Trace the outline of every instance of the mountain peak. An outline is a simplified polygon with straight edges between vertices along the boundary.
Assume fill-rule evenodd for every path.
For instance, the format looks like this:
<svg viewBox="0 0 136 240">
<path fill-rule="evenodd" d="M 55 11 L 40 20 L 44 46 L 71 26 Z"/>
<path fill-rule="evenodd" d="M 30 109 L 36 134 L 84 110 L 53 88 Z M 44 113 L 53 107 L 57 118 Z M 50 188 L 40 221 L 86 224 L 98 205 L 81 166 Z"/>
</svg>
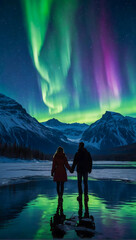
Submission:
<svg viewBox="0 0 136 240">
<path fill-rule="evenodd" d="M 0 110 L 1 114 L 14 113 L 18 112 L 19 113 L 27 114 L 25 109 L 21 106 L 22 105 L 16 102 L 16 101 L 11 98 L 4 95 L 0 93 Z"/>
<path fill-rule="evenodd" d="M 24 146 L 28 147 L 28 146 L 32 149 L 36 149 L 49 154 L 53 154 L 56 150 L 58 146 L 58 144 L 65 148 L 66 153 L 71 153 L 75 152 L 76 148 L 76 144 L 68 140 L 67 139 L 63 134 L 63 132 L 61 132 L 52 127 L 44 126 L 40 123 L 33 117 L 30 116 L 23 107 L 14 100 L 2 94 L 0 94 L 0 142 L 3 144 L 7 143 L 8 145 L 12 145 L 16 142 L 17 146 Z M 56 119 L 52 119 L 53 123 L 55 120 L 59 125 L 59 121 Z"/>
<path fill-rule="evenodd" d="M 113 119 L 114 117 L 114 119 L 118 118 L 122 118 L 121 119 L 125 117 L 119 113 L 110 111 L 106 111 L 105 114 L 102 115 L 102 119 L 107 119 L 105 120 Z"/>
<path fill-rule="evenodd" d="M 53 118 L 47 121 L 54 122 L 58 122 L 60 121 L 55 118 Z"/>
<path fill-rule="evenodd" d="M 46 122 L 47 125 L 50 126 L 58 126 L 64 124 L 55 118 L 51 118 L 53 119 L 50 119 L 47 121 Z"/>
<path fill-rule="evenodd" d="M 96 147 L 101 150 L 104 149 L 106 150 L 111 148 L 125 145 L 135 143 L 136 141 L 136 119 L 134 118 L 129 117 L 125 117 L 119 113 L 115 112 L 106 111 L 103 115 L 101 119 L 90 125 L 90 127 L 84 132 L 82 136 L 82 140 L 88 142 L 88 144 Z"/>
</svg>

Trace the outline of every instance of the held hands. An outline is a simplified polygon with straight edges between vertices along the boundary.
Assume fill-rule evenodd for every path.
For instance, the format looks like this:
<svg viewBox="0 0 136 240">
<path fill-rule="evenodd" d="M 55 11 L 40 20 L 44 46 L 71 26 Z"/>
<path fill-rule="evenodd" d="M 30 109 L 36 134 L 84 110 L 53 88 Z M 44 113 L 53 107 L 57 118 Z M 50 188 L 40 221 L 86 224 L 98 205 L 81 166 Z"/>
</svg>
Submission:
<svg viewBox="0 0 136 240">
<path fill-rule="evenodd" d="M 73 173 L 74 171 L 74 170 L 71 166 L 70 173 Z"/>
<path fill-rule="evenodd" d="M 89 169 L 88 173 L 89 171 L 89 175 L 92 171 L 92 169 Z"/>
</svg>

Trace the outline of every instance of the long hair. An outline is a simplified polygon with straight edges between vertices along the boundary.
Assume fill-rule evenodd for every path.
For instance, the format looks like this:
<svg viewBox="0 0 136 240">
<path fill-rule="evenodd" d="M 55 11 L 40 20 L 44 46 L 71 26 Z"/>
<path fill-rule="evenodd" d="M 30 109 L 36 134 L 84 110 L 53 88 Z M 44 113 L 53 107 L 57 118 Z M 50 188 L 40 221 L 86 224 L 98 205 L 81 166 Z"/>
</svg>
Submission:
<svg viewBox="0 0 136 240">
<path fill-rule="evenodd" d="M 65 154 L 64 153 L 64 149 L 60 146 L 59 146 L 56 151 L 53 157 L 57 156 L 56 155 L 56 154 L 61 153 Z"/>
</svg>

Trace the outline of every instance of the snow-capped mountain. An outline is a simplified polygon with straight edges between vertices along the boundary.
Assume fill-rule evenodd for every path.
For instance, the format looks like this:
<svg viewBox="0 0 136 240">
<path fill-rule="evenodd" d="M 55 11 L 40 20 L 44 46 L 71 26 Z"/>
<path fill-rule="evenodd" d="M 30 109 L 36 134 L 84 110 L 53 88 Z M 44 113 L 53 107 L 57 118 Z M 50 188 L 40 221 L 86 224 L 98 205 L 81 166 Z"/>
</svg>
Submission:
<svg viewBox="0 0 136 240">
<path fill-rule="evenodd" d="M 44 126 L 49 127 L 56 130 L 59 130 L 69 141 L 74 142 L 79 142 L 81 138 L 83 133 L 83 132 L 90 126 L 84 123 L 83 124 L 77 123 L 75 123 L 69 124 L 61 122 L 54 118 L 52 119 L 51 119 L 47 121 L 42 123 Z"/>
<path fill-rule="evenodd" d="M 81 140 L 85 142 L 87 145 L 96 147 L 97 149 L 102 150 L 104 149 L 107 150 L 114 147 L 122 146 L 134 143 L 136 142 L 136 118 L 129 117 L 125 117 L 119 113 L 107 111 L 106 112 L 102 117 L 101 119 L 90 125 L 90 126 L 83 134 Z"/>
<path fill-rule="evenodd" d="M 46 153 L 54 153 L 59 145 L 60 145 L 64 148 L 66 152 L 70 153 L 74 151 L 75 151 L 76 145 L 70 143 L 67 138 L 63 135 L 63 133 L 57 130 L 44 126 L 38 122 L 35 118 L 31 117 L 22 106 L 12 99 L 4 95 L 0 94 L 0 142 L 10 144 L 16 142 L 18 145 L 29 146 L 33 149 L 37 149 L 42 151 Z"/>
<path fill-rule="evenodd" d="M 92 152 L 96 153 L 96 151 L 102 150 L 106 151 L 109 149 L 127 145 L 129 144 L 136 143 L 136 118 L 129 117 L 125 117 L 118 113 L 112 112 L 107 111 L 99 120 L 89 126 L 86 124 L 73 123 L 73 124 L 62 123 L 55 119 L 48 120 L 48 121 L 41 124 L 34 118 L 30 116 L 22 106 L 12 99 L 1 94 L 0 95 L 0 143 L 12 144 L 16 142 L 18 145 L 29 146 L 33 149 L 37 149 L 49 154 L 55 152 L 58 146 L 63 146 L 66 153 L 75 153 L 78 147 L 78 141 L 84 141 L 88 149 Z"/>
</svg>

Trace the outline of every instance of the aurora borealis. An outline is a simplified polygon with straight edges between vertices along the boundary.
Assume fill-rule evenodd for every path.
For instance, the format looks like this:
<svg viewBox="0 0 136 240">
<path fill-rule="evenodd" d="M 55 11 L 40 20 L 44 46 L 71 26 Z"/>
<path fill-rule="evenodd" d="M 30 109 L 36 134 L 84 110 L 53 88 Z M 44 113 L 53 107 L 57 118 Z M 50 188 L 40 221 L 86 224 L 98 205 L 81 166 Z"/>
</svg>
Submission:
<svg viewBox="0 0 136 240">
<path fill-rule="evenodd" d="M 118 112 L 122 114 L 136 117 L 136 27 L 136 0 L 130 0 L 51 0 L 16 0 L 13 2 L 9 0 L 1 0 L 0 17 L 0 29 L 1 33 L 0 48 L 1 52 L 0 61 L 0 92 L 13 98 L 23 105 L 29 113 L 40 121 L 45 121 L 54 117 L 64 122 L 85 122 L 89 123 L 98 119 L 106 110 Z"/>
</svg>

